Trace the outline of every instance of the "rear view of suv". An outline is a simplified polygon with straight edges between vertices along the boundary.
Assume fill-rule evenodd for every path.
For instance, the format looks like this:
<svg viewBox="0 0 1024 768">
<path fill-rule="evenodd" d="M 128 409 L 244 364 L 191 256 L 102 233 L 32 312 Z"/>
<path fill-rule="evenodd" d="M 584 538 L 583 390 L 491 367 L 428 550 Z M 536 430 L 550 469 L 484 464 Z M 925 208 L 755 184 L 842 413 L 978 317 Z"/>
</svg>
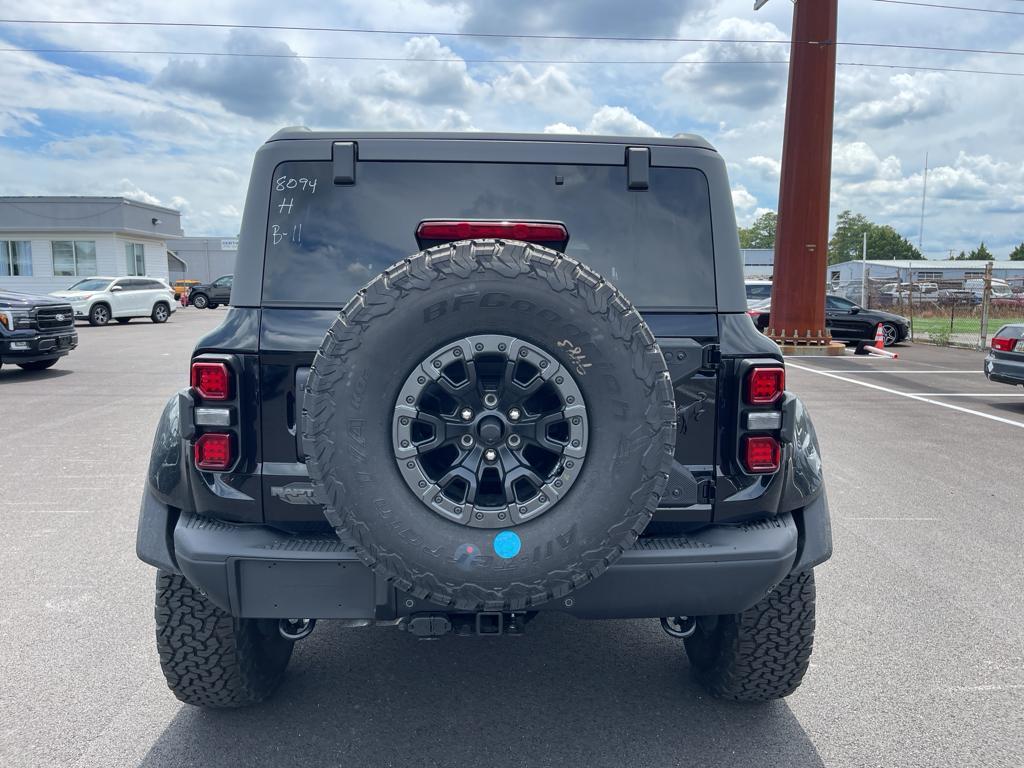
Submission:
<svg viewBox="0 0 1024 768">
<path fill-rule="evenodd" d="M 168 401 L 157 429 L 139 520 L 137 554 L 156 568 L 157 645 L 165 678 L 178 699 L 205 707 L 243 706 L 270 696 L 281 680 L 294 645 L 320 620 L 396 626 L 414 638 L 517 635 L 542 613 L 557 610 L 584 619 L 653 618 L 684 644 L 692 673 L 714 696 L 761 702 L 795 691 L 809 664 L 815 621 L 814 567 L 831 555 L 831 534 L 818 443 L 807 410 L 785 387 L 783 356 L 749 319 L 726 164 L 711 146 L 693 135 L 669 139 L 461 134 L 343 134 L 288 130 L 275 135 L 257 154 L 248 191 L 229 311 L 220 326 L 198 341 L 191 362 L 191 385 Z"/>
</svg>

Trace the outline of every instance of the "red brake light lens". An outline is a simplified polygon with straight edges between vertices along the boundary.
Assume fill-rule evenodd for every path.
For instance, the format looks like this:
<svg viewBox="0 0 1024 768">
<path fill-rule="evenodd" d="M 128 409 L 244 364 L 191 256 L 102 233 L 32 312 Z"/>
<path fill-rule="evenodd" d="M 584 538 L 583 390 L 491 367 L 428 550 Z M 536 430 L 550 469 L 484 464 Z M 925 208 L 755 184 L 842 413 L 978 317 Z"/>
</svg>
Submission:
<svg viewBox="0 0 1024 768">
<path fill-rule="evenodd" d="M 224 433 L 207 433 L 200 436 L 194 446 L 194 458 L 196 467 L 202 470 L 227 470 L 233 462 L 231 435 Z"/>
<path fill-rule="evenodd" d="M 767 367 L 763 368 L 754 368 L 747 376 L 746 399 L 748 404 L 759 405 L 766 405 L 774 403 L 782 397 L 785 389 L 785 370 L 780 367 Z"/>
<path fill-rule="evenodd" d="M 487 238 L 509 239 L 535 243 L 566 244 L 569 238 L 568 232 L 564 225 L 555 223 L 505 221 L 424 221 L 419 224 L 416 235 L 419 242 L 449 242 L 468 239 Z"/>
<path fill-rule="evenodd" d="M 781 446 L 775 438 L 770 436 L 749 436 L 744 438 L 742 455 L 745 468 L 749 473 L 772 473 L 779 470 L 781 462 Z"/>
<path fill-rule="evenodd" d="M 230 374 L 227 364 L 222 362 L 193 362 L 191 369 L 191 385 L 203 400 L 227 400 L 230 395 Z"/>
<path fill-rule="evenodd" d="M 999 351 L 1013 351 L 1015 344 L 1017 340 L 1012 338 L 1005 338 L 995 337 L 992 339 L 991 346 L 992 350 Z"/>
</svg>

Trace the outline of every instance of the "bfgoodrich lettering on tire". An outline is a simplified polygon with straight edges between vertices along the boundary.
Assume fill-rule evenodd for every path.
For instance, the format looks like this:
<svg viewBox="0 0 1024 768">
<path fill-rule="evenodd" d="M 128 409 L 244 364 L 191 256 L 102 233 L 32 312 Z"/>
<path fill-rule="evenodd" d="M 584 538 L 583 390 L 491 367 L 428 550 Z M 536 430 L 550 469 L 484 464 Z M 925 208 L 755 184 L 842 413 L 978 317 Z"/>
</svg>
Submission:
<svg viewBox="0 0 1024 768">
<path fill-rule="evenodd" d="M 343 309 L 320 345 L 307 382 L 301 424 L 308 469 L 318 498 L 338 534 L 372 568 L 405 592 L 456 610 L 521 610 L 564 595 L 597 577 L 632 544 L 649 521 L 665 487 L 675 439 L 675 406 L 664 357 L 640 315 L 614 287 L 579 263 L 555 251 L 515 241 L 480 240 L 438 246 L 400 262 L 365 287 Z"/>
</svg>

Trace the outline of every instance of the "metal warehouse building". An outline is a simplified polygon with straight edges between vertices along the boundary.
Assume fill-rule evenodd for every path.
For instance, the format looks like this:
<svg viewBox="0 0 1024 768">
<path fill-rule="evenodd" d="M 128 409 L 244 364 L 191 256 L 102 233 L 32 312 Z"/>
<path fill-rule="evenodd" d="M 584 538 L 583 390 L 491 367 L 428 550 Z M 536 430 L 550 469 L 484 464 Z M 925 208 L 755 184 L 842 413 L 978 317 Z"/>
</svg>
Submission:
<svg viewBox="0 0 1024 768">
<path fill-rule="evenodd" d="M 238 237 L 183 237 L 170 244 L 169 263 L 171 280 L 184 279 L 194 279 L 204 283 L 233 272 L 238 245 Z"/>
<path fill-rule="evenodd" d="M 975 260 L 942 260 L 859 260 L 837 263 L 828 267 L 828 281 L 832 283 L 860 282 L 865 265 L 868 271 L 868 278 L 873 281 L 888 280 L 903 282 L 945 281 L 954 282 L 983 277 L 988 262 Z M 992 276 L 1014 284 L 1024 283 L 1024 262 L 994 260 Z"/>
<path fill-rule="evenodd" d="M 0 197 L 0 288 L 27 293 L 45 293 L 65 289 L 83 277 L 97 275 L 109 276 L 142 275 L 168 279 L 168 241 L 182 237 L 179 211 L 119 197 Z"/>
</svg>

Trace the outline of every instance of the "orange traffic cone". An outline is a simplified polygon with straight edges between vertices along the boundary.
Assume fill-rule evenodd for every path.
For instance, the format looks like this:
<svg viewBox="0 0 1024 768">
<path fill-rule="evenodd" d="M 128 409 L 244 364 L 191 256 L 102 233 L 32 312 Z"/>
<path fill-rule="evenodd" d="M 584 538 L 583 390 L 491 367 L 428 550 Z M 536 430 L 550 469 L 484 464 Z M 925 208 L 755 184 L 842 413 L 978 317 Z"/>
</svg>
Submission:
<svg viewBox="0 0 1024 768">
<path fill-rule="evenodd" d="M 883 328 L 881 323 L 879 323 L 876 328 L 875 341 L 874 346 L 878 349 L 884 349 L 885 346 L 884 341 L 884 337 Z"/>
</svg>

